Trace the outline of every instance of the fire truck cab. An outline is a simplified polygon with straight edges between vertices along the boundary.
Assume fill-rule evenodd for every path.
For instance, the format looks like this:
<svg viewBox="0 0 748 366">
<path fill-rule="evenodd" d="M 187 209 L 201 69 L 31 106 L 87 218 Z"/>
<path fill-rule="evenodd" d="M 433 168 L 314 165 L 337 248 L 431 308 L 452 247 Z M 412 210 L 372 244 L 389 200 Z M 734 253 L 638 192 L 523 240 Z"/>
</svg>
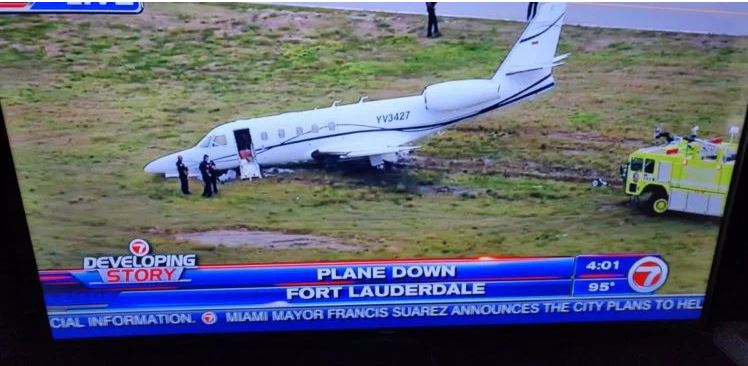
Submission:
<svg viewBox="0 0 748 366">
<path fill-rule="evenodd" d="M 696 138 L 697 126 L 689 137 L 672 136 L 668 133 L 658 130 L 655 137 L 659 139 L 665 137 L 667 143 L 639 149 L 630 155 L 627 163 L 621 166 L 621 171 L 625 191 L 640 208 L 651 214 L 662 214 L 669 210 L 712 216 L 722 216 L 737 153 L 737 143 L 732 142 L 737 132 L 735 127 L 730 130 L 731 137 L 729 142 L 725 142 L 720 138 L 702 139 Z"/>
</svg>

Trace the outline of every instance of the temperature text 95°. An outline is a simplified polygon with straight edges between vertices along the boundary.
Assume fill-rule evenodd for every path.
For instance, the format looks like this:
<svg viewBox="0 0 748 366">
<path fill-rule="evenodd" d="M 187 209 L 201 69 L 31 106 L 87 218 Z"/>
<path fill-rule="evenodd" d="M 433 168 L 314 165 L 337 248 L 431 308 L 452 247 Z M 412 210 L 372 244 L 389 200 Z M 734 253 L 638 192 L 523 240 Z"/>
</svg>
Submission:
<svg viewBox="0 0 748 366">
<path fill-rule="evenodd" d="M 608 292 L 608 291 L 615 286 L 615 282 L 609 281 L 605 281 L 607 282 L 592 282 L 588 284 L 588 288 L 587 289 L 589 293 L 595 293 Z"/>
</svg>

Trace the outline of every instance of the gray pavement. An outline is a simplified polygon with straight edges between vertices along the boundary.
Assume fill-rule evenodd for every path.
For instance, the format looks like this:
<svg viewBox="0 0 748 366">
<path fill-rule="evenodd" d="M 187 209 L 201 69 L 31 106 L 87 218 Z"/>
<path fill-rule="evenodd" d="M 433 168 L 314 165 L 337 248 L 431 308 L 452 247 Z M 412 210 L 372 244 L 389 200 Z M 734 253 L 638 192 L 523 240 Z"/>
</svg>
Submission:
<svg viewBox="0 0 748 366">
<path fill-rule="evenodd" d="M 717 34 L 748 36 L 748 3 L 715 3 L 570 3 L 566 20 L 567 24 L 597 27 Z M 437 15 L 520 21 L 525 21 L 527 3 L 471 3 L 467 2 L 453 3 L 443 3 L 437 4 Z M 277 3 L 298 6 L 331 8 L 415 14 L 425 14 L 425 5 L 421 2 L 413 3 L 341 2 Z"/>
</svg>

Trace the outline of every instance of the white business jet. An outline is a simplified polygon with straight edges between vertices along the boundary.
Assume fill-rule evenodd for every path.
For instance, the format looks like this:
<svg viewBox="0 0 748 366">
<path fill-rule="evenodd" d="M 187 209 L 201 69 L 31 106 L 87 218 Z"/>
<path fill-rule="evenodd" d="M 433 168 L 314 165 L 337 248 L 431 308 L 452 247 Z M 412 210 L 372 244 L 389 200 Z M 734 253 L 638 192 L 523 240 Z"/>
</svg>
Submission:
<svg viewBox="0 0 748 366">
<path fill-rule="evenodd" d="M 394 163 L 416 147 L 413 143 L 473 117 L 532 99 L 555 88 L 552 68 L 562 64 L 569 54 L 555 56 L 566 9 L 564 3 L 544 3 L 538 10 L 495 73 L 490 79 L 459 80 L 440 83 L 426 87 L 422 94 L 385 100 L 367 101 L 365 97 L 355 104 L 341 105 L 334 103 L 328 108 L 286 113 L 225 123 L 212 129 L 196 146 L 158 158 L 145 166 L 145 172 L 170 177 L 177 175 L 176 164 L 177 156 L 181 155 L 192 176 L 198 174 L 197 166 L 205 154 L 209 155 L 219 170 L 236 169 L 240 164 L 239 151 L 249 149 L 260 166 L 283 165 L 316 161 L 325 163 L 367 159 L 373 167 L 383 168 L 386 163 Z"/>
</svg>

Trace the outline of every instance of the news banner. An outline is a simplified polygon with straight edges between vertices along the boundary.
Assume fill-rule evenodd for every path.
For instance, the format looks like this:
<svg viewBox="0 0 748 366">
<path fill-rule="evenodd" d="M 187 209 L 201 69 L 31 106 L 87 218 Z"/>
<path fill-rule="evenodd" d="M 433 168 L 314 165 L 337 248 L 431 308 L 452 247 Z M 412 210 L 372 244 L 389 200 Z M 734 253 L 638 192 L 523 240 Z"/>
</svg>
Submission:
<svg viewBox="0 0 748 366">
<path fill-rule="evenodd" d="M 196 254 L 159 254 L 145 239 L 130 241 L 127 254 L 83 258 L 81 269 L 39 271 L 53 336 L 58 339 L 131 335 L 383 328 L 397 328 L 421 326 L 455 326 L 600 321 L 618 321 L 698 318 L 703 302 L 703 295 L 657 295 L 656 291 L 665 284 L 668 274 L 668 264 L 657 254 L 582 255 L 574 257 L 484 257 L 468 259 L 425 259 L 230 265 L 199 265 Z"/>
</svg>

